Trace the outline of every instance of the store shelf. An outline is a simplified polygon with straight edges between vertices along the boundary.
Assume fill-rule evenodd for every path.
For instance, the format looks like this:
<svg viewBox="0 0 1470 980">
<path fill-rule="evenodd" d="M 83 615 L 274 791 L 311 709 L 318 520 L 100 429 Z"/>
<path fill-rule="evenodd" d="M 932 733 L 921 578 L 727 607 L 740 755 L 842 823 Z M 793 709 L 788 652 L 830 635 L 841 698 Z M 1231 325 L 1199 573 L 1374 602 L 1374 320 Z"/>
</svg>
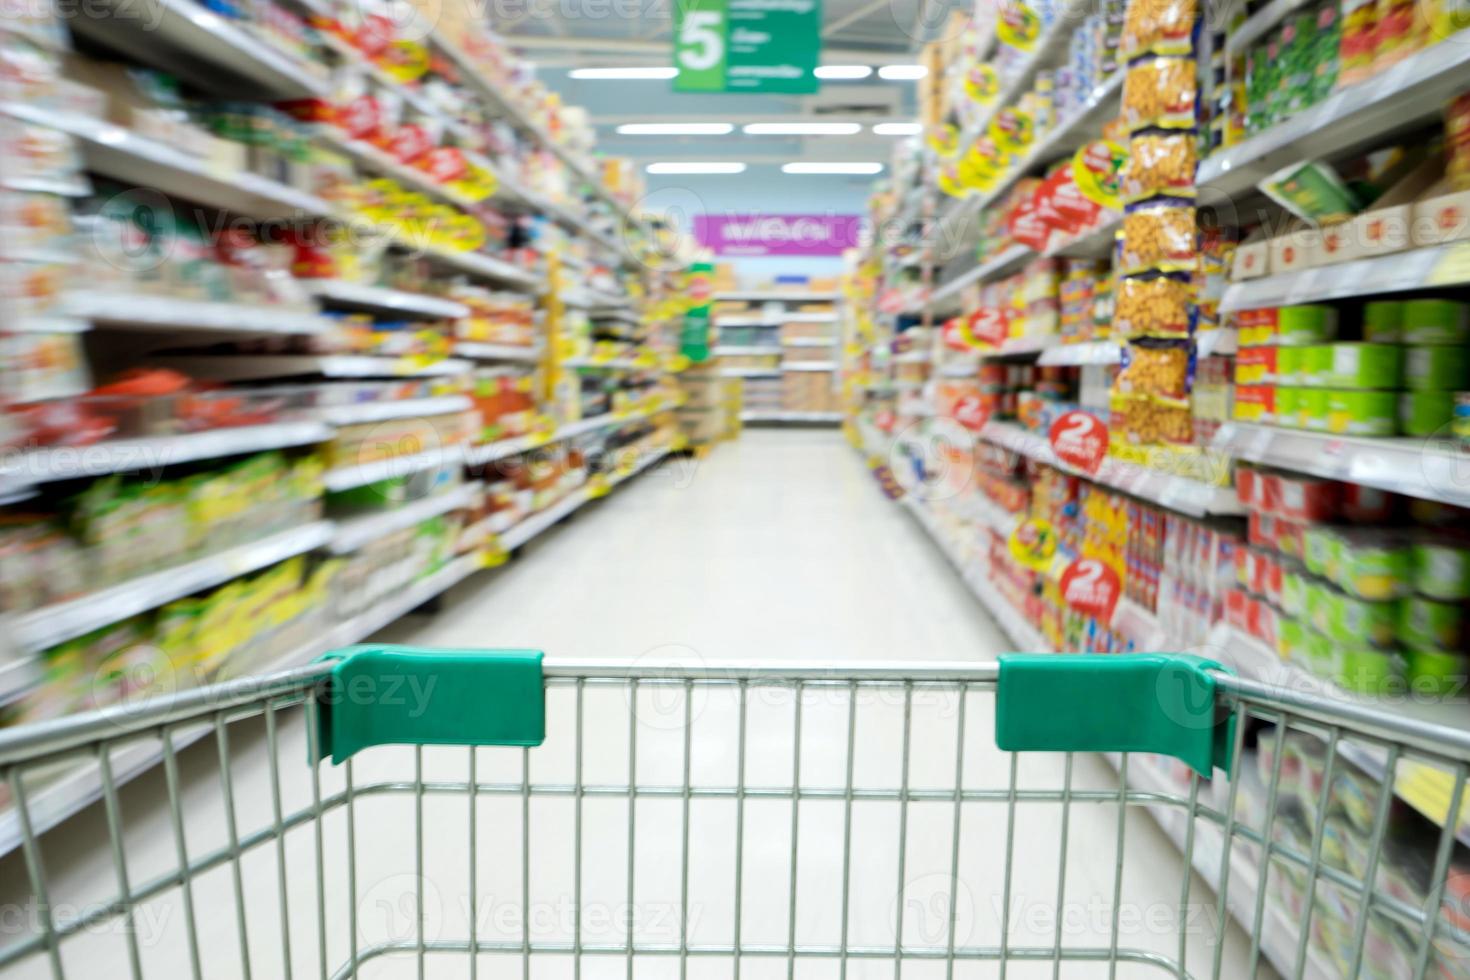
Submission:
<svg viewBox="0 0 1470 980">
<path fill-rule="evenodd" d="M 116 473 L 140 471 L 155 472 L 163 468 L 193 461 L 226 457 L 322 442 L 331 438 L 332 430 L 322 423 L 301 421 L 219 429 L 189 434 L 103 441 L 89 446 L 73 447 L 63 446 L 29 450 L 11 458 L 6 466 L 0 469 L 0 490 L 10 490 L 28 485 Z"/>
<path fill-rule="evenodd" d="M 668 447 L 657 447 L 651 450 L 640 450 L 638 461 L 630 468 L 624 471 L 614 473 L 609 481 L 609 488 L 615 487 L 631 479 L 657 464 L 669 455 L 671 451 Z"/>
<path fill-rule="evenodd" d="M 418 453 L 395 456 L 355 465 L 338 467 L 327 472 L 324 477 L 325 488 L 330 492 L 341 492 L 392 478 L 404 477 L 415 473 L 460 464 L 466 456 L 461 446 L 438 447 Z"/>
<path fill-rule="evenodd" d="M 363 355 L 261 355 L 230 354 L 218 355 L 159 356 L 156 361 L 197 378 L 226 381 L 312 376 L 341 379 L 451 376 L 468 372 L 472 366 L 469 361 L 453 358 L 426 361 L 412 357 L 386 357 Z"/>
<path fill-rule="evenodd" d="M 958 299 L 960 292 L 969 286 L 1001 278 L 1017 270 L 1036 254 L 1024 245 L 1012 245 L 997 255 L 977 264 L 961 275 L 936 287 L 929 297 L 928 304 L 931 308 L 946 309 L 945 302 Z"/>
<path fill-rule="evenodd" d="M 1061 257 L 1102 259 L 1109 256 L 1113 249 L 1116 236 L 1122 222 L 1122 214 L 1109 211 L 1096 227 L 1082 231 L 1069 238 L 1051 240 L 1043 254 L 1046 258 Z"/>
<path fill-rule="evenodd" d="M 715 319 L 717 327 L 778 327 L 788 323 L 835 323 L 837 318 L 835 313 L 806 313 L 796 312 L 778 316 L 754 315 L 717 315 Z"/>
<path fill-rule="evenodd" d="M 333 327 L 331 321 L 314 311 L 279 309 L 262 303 L 180 299 L 167 296 L 99 292 L 79 292 L 68 295 L 63 302 L 63 314 L 101 324 L 151 331 L 167 331 L 171 333 L 210 332 L 307 335 L 324 333 Z"/>
<path fill-rule="evenodd" d="M 318 126 L 313 131 L 316 140 L 330 149 L 349 157 L 362 168 L 390 178 L 404 186 L 456 208 L 466 210 L 477 208 L 481 203 L 436 181 L 428 173 L 403 163 L 386 151 L 373 144 L 351 138 L 344 133 L 330 126 Z M 396 91 L 406 91 L 406 86 L 394 85 Z M 443 114 L 436 110 L 431 115 L 438 116 Z"/>
<path fill-rule="evenodd" d="M 900 501 L 900 505 L 912 515 L 959 574 L 961 579 L 991 615 L 1018 651 L 1039 653 L 1053 651 L 1045 639 L 1021 614 L 1014 606 L 1004 600 L 981 568 L 965 561 L 945 535 L 925 505 L 907 493 Z"/>
<path fill-rule="evenodd" d="M 467 411 L 473 407 L 473 402 L 465 396 L 444 396 L 442 397 L 393 400 L 329 406 L 319 410 L 320 418 L 331 426 L 343 426 L 406 418 L 426 418 Z"/>
<path fill-rule="evenodd" d="M 584 486 L 567 494 L 557 502 L 514 525 L 499 536 L 499 542 L 502 548 L 508 551 L 522 546 L 593 499 L 588 488 Z"/>
<path fill-rule="evenodd" d="M 559 295 L 564 305 L 587 310 L 605 310 L 630 308 L 631 300 L 625 296 L 621 296 L 585 287 L 578 287 L 562 291 Z"/>
<path fill-rule="evenodd" d="M 954 226 L 963 223 L 1003 197 L 1018 180 L 1042 166 L 1073 153 L 1086 142 L 1100 134 L 1104 121 L 1118 114 L 1125 71 L 1120 69 L 1096 88 L 1085 102 L 1070 116 L 1055 126 L 1037 141 L 1030 151 L 1016 161 L 1011 168 L 983 193 L 973 194 L 962 200 L 961 205 L 946 212 L 937 225 L 939 242 L 949 242 L 956 238 Z M 1048 37 L 1071 33 L 1064 14 L 1051 27 Z M 990 116 L 1019 95 L 1018 91 L 1001 96 Z M 973 140 L 960 144 L 968 146 Z"/>
<path fill-rule="evenodd" d="M 335 305 L 405 316 L 420 316 L 433 319 L 456 319 L 467 316 L 470 311 L 464 304 L 448 299 L 384 287 L 370 286 L 339 280 L 304 280 L 303 285 L 321 301 Z"/>
<path fill-rule="evenodd" d="M 1436 700 L 1409 693 L 1378 697 L 1356 694 L 1282 659 L 1272 648 L 1222 622 L 1210 632 L 1211 655 L 1243 677 L 1291 693 L 1302 694 L 1351 709 L 1366 709 L 1411 720 L 1429 726 L 1463 732 L 1470 729 L 1470 715 L 1461 699 Z M 1445 817 L 1444 807 L 1453 778 L 1449 772 L 1408 757 L 1401 761 L 1395 775 L 1395 794 L 1436 825 L 1442 827 Z M 1340 754 L 1379 783 L 1386 778 L 1387 751 L 1381 746 L 1345 738 L 1339 745 Z M 1470 815 L 1463 814 L 1455 835 L 1461 844 L 1470 845 Z"/>
<path fill-rule="evenodd" d="M 468 577 L 480 567 L 477 555 L 465 555 L 374 604 L 371 609 L 328 630 L 317 638 L 263 669 L 262 674 L 306 664 L 325 653 L 361 642 Z M 97 763 L 90 760 L 34 789 L 29 793 L 31 832 L 40 834 L 100 799 L 102 788 Z M 161 745 L 152 740 L 132 742 L 114 749 L 111 756 L 114 784 L 121 786 L 162 761 Z M 22 839 L 16 811 L 13 807 L 0 812 L 0 856 L 19 847 Z M 208 725 L 175 729 L 172 743 L 176 753 L 214 730 Z"/>
<path fill-rule="evenodd" d="M 1259 878 L 1259 865 L 1237 838 L 1230 852 L 1230 886 L 1226 897 L 1230 914 L 1248 934 L 1255 928 L 1255 907 Z M 1261 953 L 1282 976 L 1295 976 L 1295 949 L 1301 926 L 1268 900 L 1260 940 Z M 1196 818 L 1192 857 L 1193 868 L 1218 896 L 1224 839 L 1224 832 L 1210 820 Z M 1132 753 L 1128 764 L 1128 786 L 1131 791 L 1154 794 L 1187 800 L 1188 788 L 1179 786 L 1158 770 L 1148 755 Z M 1183 805 L 1163 804 L 1145 807 L 1158 826 L 1182 854 L 1185 844 L 1189 818 Z M 1341 974 L 1310 944 L 1301 980 L 1328 980 Z M 1100 753 L 1117 770 L 1121 769 L 1119 758 L 1113 753 Z"/>
<path fill-rule="evenodd" d="M 802 411 L 774 411 L 749 410 L 740 412 L 740 420 L 745 423 L 816 423 L 825 424 L 842 422 L 844 415 L 840 412 Z"/>
<path fill-rule="evenodd" d="M 330 539 L 334 530 L 331 522 L 321 521 L 274 534 L 259 541 L 147 575 L 74 599 L 12 617 L 5 631 L 20 650 L 33 655 L 57 644 L 184 597 L 203 591 L 317 548 Z"/>
<path fill-rule="evenodd" d="M 527 363 L 536 363 L 542 360 L 544 350 L 540 347 L 531 347 L 516 345 L 504 345 L 484 343 L 472 341 L 456 341 L 453 352 L 460 357 L 483 361 L 509 361 Z"/>
<path fill-rule="evenodd" d="M 1465 479 L 1466 454 L 1447 439 L 1441 441 L 1407 438 L 1376 438 L 1345 436 L 1230 422 L 1217 431 L 1213 445 L 1217 450 L 1242 460 L 1368 486 L 1413 497 L 1470 507 L 1470 480 Z"/>
<path fill-rule="evenodd" d="M 836 370 L 837 366 L 835 362 L 827 361 L 825 362 L 786 362 L 781 365 L 781 371 L 786 372 L 831 372 Z"/>
<path fill-rule="evenodd" d="M 1215 485 L 1188 477 L 1138 465 L 1111 457 L 1105 459 L 1096 474 L 1090 474 L 1066 465 L 1056 458 L 1048 441 L 1011 423 L 989 422 L 979 433 L 979 438 L 1043 463 L 1137 497 L 1142 500 L 1195 517 L 1210 515 L 1239 515 L 1245 513 L 1232 487 Z"/>
<path fill-rule="evenodd" d="M 0 113 L 55 129 L 73 137 L 81 148 L 87 169 L 137 188 L 149 189 L 164 195 L 257 218 L 270 219 L 322 218 L 332 214 L 331 206 L 319 197 L 252 173 L 231 170 L 107 122 L 74 114 L 9 103 L 0 106 Z"/>
<path fill-rule="evenodd" d="M 1106 365 L 1120 363 L 1122 356 L 1122 345 L 1116 341 L 1101 340 L 1088 342 L 1050 345 L 1041 350 L 1037 363 L 1041 365 L 1064 365 L 1069 366 Z"/>
<path fill-rule="evenodd" d="M 810 338 L 788 338 L 782 340 L 781 347 L 792 347 L 796 348 L 813 347 L 835 347 L 838 341 L 832 337 L 812 337 Z"/>
<path fill-rule="evenodd" d="M 1460 286 L 1470 283 L 1470 263 L 1465 262 L 1470 243 L 1460 243 L 1412 250 L 1371 258 L 1300 270 L 1231 284 L 1225 291 L 1220 306 L 1222 313 L 1430 288 Z"/>
<path fill-rule="evenodd" d="M 396 241 L 395 245 L 441 266 L 522 290 L 540 293 L 544 279 L 540 273 L 529 271 L 480 252 L 459 251 L 443 248 L 427 247 L 407 241 Z"/>
<path fill-rule="evenodd" d="M 1065 54 L 1070 39 L 1088 11 L 1086 0 L 1070 0 L 1057 13 L 1056 17 L 1042 32 L 1032 47 L 1030 56 L 1009 79 L 985 114 L 979 117 L 963 130 L 959 146 L 968 147 L 981 137 L 999 110 L 1013 105 L 1030 87 L 1038 72 L 1051 66 Z"/>
<path fill-rule="evenodd" d="M 149 0 L 141 5 L 128 0 L 100 0 L 81 6 L 66 20 L 69 27 L 92 41 L 131 56 L 142 63 L 176 74 L 209 92 L 238 99 L 252 94 L 273 101 L 329 96 L 329 81 L 325 68 L 294 57 L 254 34 L 244 22 L 235 22 L 191 0 Z"/>
<path fill-rule="evenodd" d="M 484 487 L 476 482 L 463 484 L 449 490 L 390 509 L 365 514 L 338 522 L 327 546 L 333 555 L 348 554 L 371 542 L 398 531 L 413 527 L 431 518 L 470 506 Z"/>
<path fill-rule="evenodd" d="M 782 346 L 777 345 L 746 346 L 734 345 L 719 345 L 713 348 L 713 353 L 717 356 L 780 356 L 783 352 Z"/>
<path fill-rule="evenodd" d="M 1258 183 L 1272 173 L 1292 163 L 1314 159 L 1334 160 L 1361 149 L 1385 145 L 1396 135 L 1440 120 L 1446 102 L 1463 91 L 1470 64 L 1470 31 L 1463 31 L 1406 58 L 1386 71 L 1340 91 L 1320 103 L 1236 145 L 1216 152 L 1199 164 L 1197 185 L 1234 198 L 1253 191 Z"/>
<path fill-rule="evenodd" d="M 650 371 L 658 369 L 657 363 L 652 364 L 640 363 L 636 358 L 610 358 L 583 357 L 567 359 L 561 362 L 561 366 L 573 369 L 631 371 Z"/>
<path fill-rule="evenodd" d="M 779 368 L 767 369 L 743 368 L 724 368 L 719 371 L 721 377 L 730 378 L 779 378 L 782 372 Z"/>
<path fill-rule="evenodd" d="M 826 302 L 834 302 L 840 299 L 840 294 L 835 292 L 766 290 L 736 291 L 716 292 L 711 299 L 715 302 L 727 301 L 803 303 Z"/>
</svg>

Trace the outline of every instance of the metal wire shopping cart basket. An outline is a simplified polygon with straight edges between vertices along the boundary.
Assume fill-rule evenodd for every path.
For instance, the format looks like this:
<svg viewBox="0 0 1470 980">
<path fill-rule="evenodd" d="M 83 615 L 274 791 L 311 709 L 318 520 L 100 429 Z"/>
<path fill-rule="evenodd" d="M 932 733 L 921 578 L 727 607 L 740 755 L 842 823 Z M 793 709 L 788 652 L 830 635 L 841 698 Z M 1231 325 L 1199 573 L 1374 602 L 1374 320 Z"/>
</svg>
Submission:
<svg viewBox="0 0 1470 980">
<path fill-rule="evenodd" d="M 535 653 L 457 653 L 371 646 L 303 668 L 0 733 L 0 771 L 20 849 L 0 862 L 0 976 L 523 977 L 911 977 L 1130 975 L 1464 976 L 1470 957 L 1453 871 L 1470 742 L 1463 734 L 1239 679 L 1202 661 L 1156 655 L 1003 657 L 999 664 L 703 665 L 544 661 Z M 1400 871 L 1394 779 L 1410 764 L 1448 773 L 1449 791 L 1417 876 Z M 48 793 L 57 780 L 93 779 L 101 805 L 49 829 Z M 122 786 L 119 761 L 156 750 L 163 766 Z M 1179 848 L 1158 848 L 1156 822 Z"/>
</svg>

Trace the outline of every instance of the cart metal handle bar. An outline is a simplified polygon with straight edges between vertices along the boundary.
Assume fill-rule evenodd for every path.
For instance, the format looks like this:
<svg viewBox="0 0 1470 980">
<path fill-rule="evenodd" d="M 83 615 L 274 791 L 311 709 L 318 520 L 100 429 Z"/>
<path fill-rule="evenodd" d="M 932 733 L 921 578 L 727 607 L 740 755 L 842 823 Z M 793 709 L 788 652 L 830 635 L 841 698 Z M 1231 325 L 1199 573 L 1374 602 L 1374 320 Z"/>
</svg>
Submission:
<svg viewBox="0 0 1470 980">
<path fill-rule="evenodd" d="M 210 717 L 280 699 L 307 696 L 333 673 L 334 662 L 322 661 L 291 669 L 170 694 L 150 695 L 138 701 L 0 731 L 0 766 L 31 761 L 189 720 Z M 680 684 L 691 680 L 706 683 L 802 684 L 917 685 L 992 690 L 997 687 L 1001 668 L 999 661 L 955 662 L 876 661 L 855 663 L 714 661 L 697 664 L 581 658 L 543 660 L 542 672 L 548 684 L 579 680 L 600 683 L 627 681 Z M 1452 729 L 1345 698 L 1326 700 L 1319 694 L 1259 683 L 1207 666 L 1225 704 L 1246 703 L 1255 708 L 1274 709 L 1382 743 L 1418 749 L 1438 761 L 1470 762 L 1470 730 Z"/>
</svg>

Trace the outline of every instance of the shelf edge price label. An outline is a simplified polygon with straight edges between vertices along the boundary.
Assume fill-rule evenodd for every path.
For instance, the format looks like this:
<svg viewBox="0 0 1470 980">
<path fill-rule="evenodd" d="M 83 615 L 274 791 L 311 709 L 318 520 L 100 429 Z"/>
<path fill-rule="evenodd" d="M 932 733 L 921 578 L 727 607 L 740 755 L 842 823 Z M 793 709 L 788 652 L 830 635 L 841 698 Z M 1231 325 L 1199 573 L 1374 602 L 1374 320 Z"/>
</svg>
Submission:
<svg viewBox="0 0 1470 980">
<path fill-rule="evenodd" d="M 1074 410 L 1065 413 L 1056 419 L 1049 431 L 1049 441 L 1058 460 L 1089 475 L 1096 475 L 1106 454 L 1109 440 L 1107 427 L 1095 416 L 1087 412 Z"/>
<path fill-rule="evenodd" d="M 1102 623 L 1110 623 L 1121 592 L 1121 583 L 1115 570 L 1098 559 L 1084 558 L 1072 562 L 1062 573 L 1060 583 L 1062 597 L 1067 606 Z"/>
</svg>

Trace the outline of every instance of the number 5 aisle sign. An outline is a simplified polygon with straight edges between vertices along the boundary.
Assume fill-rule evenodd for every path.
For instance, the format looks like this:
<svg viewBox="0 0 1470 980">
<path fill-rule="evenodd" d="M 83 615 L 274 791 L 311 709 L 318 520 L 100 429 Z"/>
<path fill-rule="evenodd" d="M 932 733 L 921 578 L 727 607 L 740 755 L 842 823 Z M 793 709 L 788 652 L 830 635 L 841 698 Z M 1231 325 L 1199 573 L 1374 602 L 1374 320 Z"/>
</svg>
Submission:
<svg viewBox="0 0 1470 980">
<path fill-rule="evenodd" d="M 677 92 L 748 92 L 815 93 L 819 86 L 814 70 L 819 63 L 822 11 L 821 0 L 675 0 L 674 63 L 678 70 L 673 87 Z"/>
</svg>

